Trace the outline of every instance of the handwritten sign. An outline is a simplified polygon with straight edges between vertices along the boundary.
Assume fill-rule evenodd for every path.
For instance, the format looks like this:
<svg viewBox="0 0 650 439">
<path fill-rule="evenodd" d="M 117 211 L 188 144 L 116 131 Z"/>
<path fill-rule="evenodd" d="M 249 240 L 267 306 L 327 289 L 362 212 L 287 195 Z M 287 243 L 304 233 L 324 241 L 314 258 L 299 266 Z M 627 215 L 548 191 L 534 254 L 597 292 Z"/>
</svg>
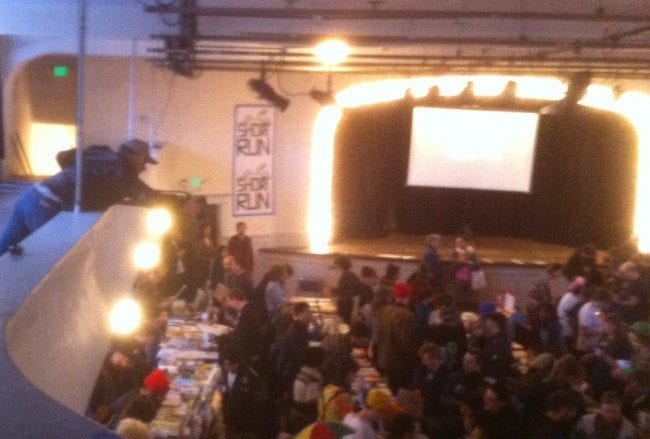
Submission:
<svg viewBox="0 0 650 439">
<path fill-rule="evenodd" d="M 267 215 L 273 213 L 274 204 L 273 195 L 273 173 L 274 107 L 266 105 L 240 105 L 235 108 L 235 126 L 233 161 L 233 216 Z"/>
</svg>

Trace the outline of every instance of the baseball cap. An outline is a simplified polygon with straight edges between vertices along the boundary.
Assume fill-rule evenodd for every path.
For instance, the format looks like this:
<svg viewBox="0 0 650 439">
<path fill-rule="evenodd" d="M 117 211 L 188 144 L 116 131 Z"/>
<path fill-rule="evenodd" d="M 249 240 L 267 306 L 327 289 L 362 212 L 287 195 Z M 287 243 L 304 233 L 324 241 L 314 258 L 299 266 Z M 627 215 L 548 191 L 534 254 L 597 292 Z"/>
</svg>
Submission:
<svg viewBox="0 0 650 439">
<path fill-rule="evenodd" d="M 137 139 L 130 139 L 120 145 L 120 150 L 145 157 L 147 163 L 155 164 L 159 163 L 150 155 L 149 148 L 149 144 L 143 140 Z"/>
</svg>

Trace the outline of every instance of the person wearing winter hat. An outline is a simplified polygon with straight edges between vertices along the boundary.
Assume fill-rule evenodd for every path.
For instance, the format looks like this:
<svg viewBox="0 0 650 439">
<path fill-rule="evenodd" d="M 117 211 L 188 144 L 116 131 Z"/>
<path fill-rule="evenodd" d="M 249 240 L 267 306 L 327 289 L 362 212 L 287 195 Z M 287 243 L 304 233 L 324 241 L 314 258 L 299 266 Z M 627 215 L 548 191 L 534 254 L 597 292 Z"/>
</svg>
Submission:
<svg viewBox="0 0 650 439">
<path fill-rule="evenodd" d="M 165 394 L 166 394 L 170 387 L 170 381 L 165 371 L 161 369 L 155 369 L 145 377 L 144 382 L 143 381 L 145 392 L 156 399 L 164 398 Z"/>
<path fill-rule="evenodd" d="M 491 301 L 483 301 L 479 306 L 478 310 L 479 316 L 484 317 L 485 317 L 493 312 L 497 311 L 497 306 L 495 302 Z"/>
<path fill-rule="evenodd" d="M 410 284 L 406 283 L 396 283 L 393 288 L 393 295 L 395 302 L 406 304 L 411 299 L 412 288 Z"/>
<path fill-rule="evenodd" d="M 111 417 L 107 425 L 108 428 L 115 429 L 121 420 L 125 418 L 137 418 L 147 423 L 152 420 L 170 388 L 171 384 L 166 372 L 161 369 L 155 369 L 146 376 L 140 388 L 128 392 L 116 400 L 111 407 Z"/>
<path fill-rule="evenodd" d="M 417 339 L 414 314 L 407 306 L 410 298 L 411 290 L 410 285 L 397 283 L 393 290 L 394 301 L 380 310 L 375 340 L 376 346 L 375 350 L 378 369 L 387 377 L 388 384 L 395 393 L 399 388 L 408 386 L 417 360 Z"/>
</svg>

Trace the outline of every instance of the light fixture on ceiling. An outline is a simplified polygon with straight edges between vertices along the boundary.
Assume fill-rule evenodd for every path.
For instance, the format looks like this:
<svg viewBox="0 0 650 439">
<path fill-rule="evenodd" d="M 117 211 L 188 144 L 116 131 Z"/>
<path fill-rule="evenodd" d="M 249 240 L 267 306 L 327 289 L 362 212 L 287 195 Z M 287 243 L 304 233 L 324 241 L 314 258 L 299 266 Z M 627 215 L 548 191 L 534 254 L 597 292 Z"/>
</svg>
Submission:
<svg viewBox="0 0 650 439">
<path fill-rule="evenodd" d="M 253 78 L 248 80 L 248 84 L 251 89 L 256 92 L 259 98 L 267 101 L 277 107 L 282 111 L 285 111 L 289 104 L 289 100 L 286 98 L 278 94 L 266 81 L 266 74 L 264 69 L 262 68 L 261 74 L 259 79 Z"/>
<path fill-rule="evenodd" d="M 506 84 L 502 92 L 500 93 L 499 97 L 503 100 L 505 100 L 510 101 L 515 99 L 516 98 L 517 88 L 517 84 L 514 80 L 509 80 Z"/>
<path fill-rule="evenodd" d="M 440 97 L 440 89 L 438 85 L 433 86 L 428 88 L 424 94 L 420 95 L 416 95 L 411 91 L 411 96 L 417 99 L 430 105 L 438 102 Z"/>
<path fill-rule="evenodd" d="M 569 84 L 563 101 L 568 105 L 576 105 L 584 96 L 591 81 L 591 73 L 587 71 L 578 71 L 571 76 L 569 80 Z"/>
<path fill-rule="evenodd" d="M 345 61 L 351 52 L 350 46 L 345 42 L 338 39 L 328 39 L 318 44 L 314 49 L 314 55 L 321 64 L 330 67 L 338 65 Z"/>
<path fill-rule="evenodd" d="M 332 92 L 332 73 L 330 72 L 327 77 L 327 83 L 326 90 L 324 91 L 313 89 L 309 92 L 309 96 L 314 100 L 322 105 L 332 105 L 336 103 L 335 99 Z"/>
<path fill-rule="evenodd" d="M 171 71 L 179 75 L 190 78 L 194 78 L 196 63 L 194 52 L 193 40 L 182 36 L 178 36 L 174 35 L 165 37 L 165 49 L 167 53 L 167 62 Z"/>
<path fill-rule="evenodd" d="M 579 71 L 572 74 L 568 81 L 568 86 L 565 94 L 562 99 L 551 105 L 540 110 L 540 114 L 557 114 L 571 111 L 578 107 L 578 102 L 583 98 L 586 93 L 587 89 L 591 82 L 591 73 L 588 71 Z"/>
<path fill-rule="evenodd" d="M 463 100 L 472 100 L 474 97 L 474 82 L 472 81 L 468 81 L 465 87 L 460 93 L 458 97 Z"/>
<path fill-rule="evenodd" d="M 617 84 L 613 86 L 612 89 L 613 96 L 615 100 L 618 100 L 624 92 L 625 91 L 623 87 L 619 84 Z"/>
</svg>

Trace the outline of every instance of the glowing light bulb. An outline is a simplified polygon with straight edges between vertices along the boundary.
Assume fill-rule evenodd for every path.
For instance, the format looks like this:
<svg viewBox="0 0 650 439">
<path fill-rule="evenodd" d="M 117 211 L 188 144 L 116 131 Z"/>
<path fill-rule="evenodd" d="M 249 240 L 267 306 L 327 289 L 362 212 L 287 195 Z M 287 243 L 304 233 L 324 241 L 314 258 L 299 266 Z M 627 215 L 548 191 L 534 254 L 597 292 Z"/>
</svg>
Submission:
<svg viewBox="0 0 650 439">
<path fill-rule="evenodd" d="M 112 308 L 109 315 L 109 322 L 111 330 L 114 334 L 127 335 L 132 333 L 140 326 L 142 314 L 140 306 L 136 301 L 130 298 L 122 298 L 115 303 Z"/>
<path fill-rule="evenodd" d="M 350 45 L 341 40 L 332 39 L 324 41 L 316 46 L 314 50 L 314 53 L 317 59 L 323 64 L 329 66 L 334 66 L 340 64 L 347 58 L 351 51 Z"/>
<path fill-rule="evenodd" d="M 136 267 L 141 270 L 148 270 L 153 268 L 159 263 L 161 256 L 161 252 L 160 247 L 157 243 L 149 241 L 144 241 L 137 245 L 134 252 L 134 263 Z"/>
</svg>

